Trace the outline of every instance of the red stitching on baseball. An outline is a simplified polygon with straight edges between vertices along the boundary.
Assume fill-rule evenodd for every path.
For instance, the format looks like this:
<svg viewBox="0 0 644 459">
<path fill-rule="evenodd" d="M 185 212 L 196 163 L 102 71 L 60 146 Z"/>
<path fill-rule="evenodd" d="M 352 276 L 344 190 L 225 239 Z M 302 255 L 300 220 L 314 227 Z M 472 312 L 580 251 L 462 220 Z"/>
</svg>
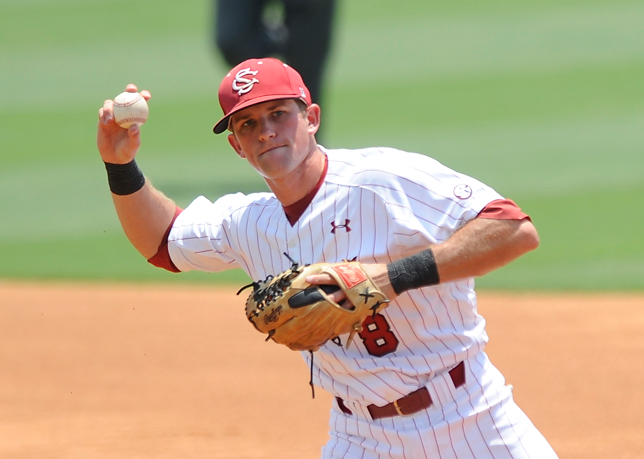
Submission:
<svg viewBox="0 0 644 459">
<path fill-rule="evenodd" d="M 132 105 L 140 100 L 142 97 L 140 94 L 139 96 L 132 100 L 132 101 L 124 103 L 120 102 L 115 102 L 114 104 L 120 107 L 126 107 Z"/>
</svg>

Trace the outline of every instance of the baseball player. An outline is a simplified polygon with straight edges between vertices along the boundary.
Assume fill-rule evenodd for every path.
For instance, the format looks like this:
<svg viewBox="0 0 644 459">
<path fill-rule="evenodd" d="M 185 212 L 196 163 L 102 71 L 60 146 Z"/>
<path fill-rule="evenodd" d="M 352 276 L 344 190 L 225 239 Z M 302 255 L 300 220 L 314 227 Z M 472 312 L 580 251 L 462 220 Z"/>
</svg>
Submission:
<svg viewBox="0 0 644 459">
<path fill-rule="evenodd" d="M 204 197 L 198 197 L 184 210 L 150 184 L 134 161 L 140 142 L 140 128 L 120 129 L 114 123 L 109 99 L 99 112 L 98 147 L 107 169 L 109 184 L 119 218 L 130 241 L 152 264 L 175 272 L 197 270 L 214 272 L 241 266 L 253 280 L 286 270 L 294 259 L 301 263 L 357 261 L 390 300 L 387 308 L 367 318 L 350 347 L 344 335 L 302 355 L 308 366 L 312 364 L 313 383 L 335 396 L 331 411 L 329 440 L 322 450 L 322 458 L 556 458 L 555 452 L 513 400 L 512 391 L 484 352 L 487 339 L 484 319 L 478 314 L 473 279 L 500 267 L 538 246 L 538 235 L 528 216 L 515 204 L 481 182 L 457 172 L 424 155 L 387 148 L 331 150 L 318 145 L 315 138 L 322 115 L 296 70 L 273 58 L 246 60 L 231 70 L 222 81 L 218 95 L 224 116 L 213 126 L 216 134 L 228 131 L 227 139 L 234 151 L 262 175 L 272 192 L 226 195 L 212 202 Z M 334 283 L 326 273 L 307 279 L 316 284 Z"/>
</svg>

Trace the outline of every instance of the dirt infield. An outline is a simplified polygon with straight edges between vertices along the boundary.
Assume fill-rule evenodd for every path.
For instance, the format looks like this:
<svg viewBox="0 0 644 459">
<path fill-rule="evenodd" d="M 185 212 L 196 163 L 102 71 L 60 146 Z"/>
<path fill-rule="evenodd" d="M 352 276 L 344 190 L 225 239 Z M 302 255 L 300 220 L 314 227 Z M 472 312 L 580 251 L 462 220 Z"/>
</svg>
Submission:
<svg viewBox="0 0 644 459">
<path fill-rule="evenodd" d="M 313 401 L 308 383 L 308 370 L 299 354 L 268 342 L 248 325 L 242 311 L 242 300 L 232 292 L 204 287 L 168 287 L 109 285 L 49 285 L 0 283 L 0 459 L 90 458 L 315 459 L 326 440 L 330 396 L 318 389 Z M 515 398 L 564 459 L 644 458 L 644 339 L 644 296 L 517 295 L 480 293 L 479 307 L 488 322 L 490 357 L 514 387 Z"/>
</svg>

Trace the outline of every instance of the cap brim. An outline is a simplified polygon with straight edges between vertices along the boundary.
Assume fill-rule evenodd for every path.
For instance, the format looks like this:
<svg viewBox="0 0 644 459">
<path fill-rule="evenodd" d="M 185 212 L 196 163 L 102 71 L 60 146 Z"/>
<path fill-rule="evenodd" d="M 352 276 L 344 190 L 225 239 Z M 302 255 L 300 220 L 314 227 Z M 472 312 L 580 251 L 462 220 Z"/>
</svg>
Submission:
<svg viewBox="0 0 644 459">
<path fill-rule="evenodd" d="M 213 132 L 216 134 L 220 134 L 227 130 L 228 128 L 230 117 L 234 114 L 244 109 L 257 104 L 274 100 L 295 99 L 302 100 L 308 107 L 308 102 L 297 94 L 291 94 L 287 95 L 269 95 L 245 101 L 232 109 L 230 113 L 218 121 L 213 128 Z"/>
<path fill-rule="evenodd" d="M 229 122 L 230 116 L 231 115 L 228 115 L 221 119 L 213 128 L 213 132 L 216 134 L 220 134 L 227 130 Z"/>
</svg>

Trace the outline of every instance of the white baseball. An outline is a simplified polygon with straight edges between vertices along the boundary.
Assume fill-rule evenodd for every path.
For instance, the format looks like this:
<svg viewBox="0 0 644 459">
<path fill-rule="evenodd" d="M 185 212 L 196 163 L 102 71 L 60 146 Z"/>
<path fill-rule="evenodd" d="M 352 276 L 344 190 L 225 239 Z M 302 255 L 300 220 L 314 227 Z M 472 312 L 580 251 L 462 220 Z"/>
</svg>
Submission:
<svg viewBox="0 0 644 459">
<path fill-rule="evenodd" d="M 126 129 L 133 125 L 140 125 L 146 122 L 149 111 L 147 103 L 145 99 L 139 92 L 123 92 L 114 98 L 113 105 L 113 113 L 116 123 L 121 127 Z"/>
</svg>

